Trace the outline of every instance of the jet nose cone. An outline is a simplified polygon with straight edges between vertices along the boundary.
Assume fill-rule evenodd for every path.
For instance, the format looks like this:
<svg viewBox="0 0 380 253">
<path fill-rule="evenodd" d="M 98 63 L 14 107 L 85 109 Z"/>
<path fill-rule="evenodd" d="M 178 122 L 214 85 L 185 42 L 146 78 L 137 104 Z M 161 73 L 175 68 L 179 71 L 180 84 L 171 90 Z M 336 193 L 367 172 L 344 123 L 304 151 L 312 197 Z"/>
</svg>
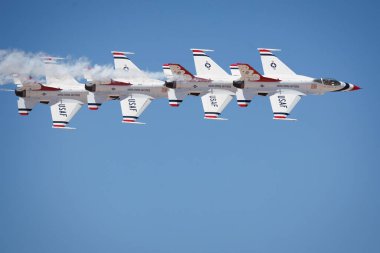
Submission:
<svg viewBox="0 0 380 253">
<path fill-rule="evenodd" d="M 362 88 L 356 85 L 351 85 L 354 87 L 350 90 L 353 91 L 358 90 Z"/>
</svg>

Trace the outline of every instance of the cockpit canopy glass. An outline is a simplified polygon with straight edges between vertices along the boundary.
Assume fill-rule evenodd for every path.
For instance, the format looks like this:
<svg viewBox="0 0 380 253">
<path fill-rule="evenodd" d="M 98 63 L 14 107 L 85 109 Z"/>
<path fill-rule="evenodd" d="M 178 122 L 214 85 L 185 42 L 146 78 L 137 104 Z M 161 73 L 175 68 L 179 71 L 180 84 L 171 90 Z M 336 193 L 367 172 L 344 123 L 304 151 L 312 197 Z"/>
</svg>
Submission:
<svg viewBox="0 0 380 253">
<path fill-rule="evenodd" d="M 339 86 L 340 84 L 341 83 L 337 80 L 330 78 L 317 78 L 319 79 L 315 79 L 312 81 L 326 85 L 333 86 Z"/>
</svg>

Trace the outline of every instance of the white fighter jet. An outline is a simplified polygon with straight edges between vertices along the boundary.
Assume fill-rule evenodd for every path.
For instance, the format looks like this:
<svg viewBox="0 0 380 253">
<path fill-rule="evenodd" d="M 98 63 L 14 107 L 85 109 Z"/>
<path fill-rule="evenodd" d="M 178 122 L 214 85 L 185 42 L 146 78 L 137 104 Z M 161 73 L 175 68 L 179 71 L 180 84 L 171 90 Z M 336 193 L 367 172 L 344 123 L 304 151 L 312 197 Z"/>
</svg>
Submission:
<svg viewBox="0 0 380 253">
<path fill-rule="evenodd" d="M 196 76 L 193 75 L 182 66 L 178 64 L 169 63 L 162 66 L 165 74 L 169 80 L 166 84 L 167 87 L 172 89 L 182 101 L 183 97 L 187 95 L 201 95 L 201 98 L 204 111 L 204 119 L 225 120 L 220 115 L 235 95 L 237 96 L 239 106 L 246 107 L 249 103 L 248 99 L 243 97 L 243 93 L 237 88 L 233 86 L 233 81 L 240 79 L 240 73 L 236 65 L 230 65 L 232 75 L 228 74 L 205 53 L 205 52 L 213 50 L 203 49 L 191 49 L 193 53 L 196 71 L 197 72 Z"/>
<path fill-rule="evenodd" d="M 246 107 L 251 103 L 252 99 L 255 94 L 251 90 L 247 90 L 243 89 L 236 85 L 235 85 L 234 81 L 239 80 L 241 76 L 240 71 L 236 64 L 231 64 L 230 67 L 231 75 L 228 74 L 205 53 L 207 51 L 214 51 L 212 50 L 196 49 L 192 49 L 197 75 L 199 77 L 206 78 L 214 80 L 221 80 L 222 82 L 233 83 L 232 87 L 236 88 L 231 90 L 235 92 L 238 106 L 242 107 Z"/>
<path fill-rule="evenodd" d="M 280 50 L 276 49 L 259 48 L 264 73 L 264 77 L 250 65 L 239 63 L 235 64 L 239 70 L 241 75 L 240 80 L 234 81 L 234 86 L 242 90 L 247 93 L 265 96 L 269 95 L 270 100 L 273 112 L 273 119 L 280 120 L 295 120 L 288 117 L 292 110 L 303 96 L 312 94 L 321 95 L 327 92 L 348 91 L 360 90 L 359 86 L 329 78 L 314 78 L 296 74 L 292 70 L 272 53 Z"/>
<path fill-rule="evenodd" d="M 60 72 L 56 70 L 56 62 L 62 58 L 47 57 L 44 58 L 46 77 L 46 84 L 32 80 L 31 78 L 24 78 L 15 76 L 14 81 L 17 86 L 15 93 L 19 100 L 17 101 L 19 114 L 24 116 L 29 115 L 30 112 L 37 103 L 50 104 L 52 119 L 53 123 L 52 127 L 62 129 L 75 129 L 67 126 L 70 121 L 79 110 L 83 104 L 87 102 L 87 96 L 88 92 L 84 89 L 84 86 L 79 84 L 75 79 L 68 75 Z"/>
<path fill-rule="evenodd" d="M 168 88 L 164 87 L 165 82 L 160 80 L 150 78 L 133 63 L 127 56 L 129 54 L 134 54 L 129 52 L 112 51 L 115 69 L 128 72 L 128 78 L 116 78 L 112 80 L 102 81 L 92 80 L 88 76 L 89 81 L 84 87 L 90 92 L 88 99 L 90 109 L 95 110 L 104 102 L 110 100 L 120 100 L 121 109 L 123 117 L 122 121 L 123 123 L 146 124 L 137 121 L 140 116 L 149 105 L 153 99 L 157 98 L 168 97 Z"/>
</svg>

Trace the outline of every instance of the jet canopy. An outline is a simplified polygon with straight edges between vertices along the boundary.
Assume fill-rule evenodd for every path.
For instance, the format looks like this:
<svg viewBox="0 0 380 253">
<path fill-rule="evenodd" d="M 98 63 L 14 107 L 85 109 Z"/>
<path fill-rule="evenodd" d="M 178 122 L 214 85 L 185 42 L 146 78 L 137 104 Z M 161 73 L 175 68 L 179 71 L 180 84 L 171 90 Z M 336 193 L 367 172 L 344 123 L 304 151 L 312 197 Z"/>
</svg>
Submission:
<svg viewBox="0 0 380 253">
<path fill-rule="evenodd" d="M 318 79 L 314 79 L 313 81 L 319 83 L 330 86 L 339 86 L 340 84 L 340 82 L 338 80 L 330 78 L 316 78 Z"/>
</svg>

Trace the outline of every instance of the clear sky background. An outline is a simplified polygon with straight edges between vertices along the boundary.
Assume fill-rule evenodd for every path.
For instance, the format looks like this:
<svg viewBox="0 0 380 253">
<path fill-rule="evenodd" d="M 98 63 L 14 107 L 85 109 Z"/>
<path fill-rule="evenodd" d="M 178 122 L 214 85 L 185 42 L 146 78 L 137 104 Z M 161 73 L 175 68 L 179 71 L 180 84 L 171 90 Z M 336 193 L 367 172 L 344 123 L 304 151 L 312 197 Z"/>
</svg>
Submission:
<svg viewBox="0 0 380 253">
<path fill-rule="evenodd" d="M 248 108 L 239 108 L 234 99 L 222 115 L 230 121 L 204 121 L 200 98 L 188 97 L 179 108 L 170 108 L 166 99 L 154 101 L 140 119 L 148 125 L 140 126 L 123 124 L 118 102 L 108 102 L 97 113 L 83 108 L 72 121 L 75 131 L 61 131 L 51 128 L 50 108 L 39 104 L 27 118 L 18 116 L 14 93 L 0 93 L 0 253 L 119 252 L 157 253 L 298 252 L 380 252 L 380 169 L 378 158 L 380 154 L 378 61 L 379 55 L 380 5 L 378 1 L 138 1 L 37 1 L 2 0 L 0 4 L 0 48 L 49 53 L 56 56 L 87 57 L 96 64 L 112 64 L 111 49 L 136 52 L 132 58 L 143 70 L 160 71 L 162 63 L 179 62 L 194 73 L 194 66 L 190 48 L 207 48 L 216 49 L 211 55 L 225 70 L 233 62 L 246 62 L 262 71 L 257 47 L 282 48 L 278 56 L 299 74 L 317 77 L 332 77 L 364 87 L 361 91 L 304 97 L 292 112 L 297 122 L 273 122 L 269 98 L 257 97 Z"/>
</svg>

